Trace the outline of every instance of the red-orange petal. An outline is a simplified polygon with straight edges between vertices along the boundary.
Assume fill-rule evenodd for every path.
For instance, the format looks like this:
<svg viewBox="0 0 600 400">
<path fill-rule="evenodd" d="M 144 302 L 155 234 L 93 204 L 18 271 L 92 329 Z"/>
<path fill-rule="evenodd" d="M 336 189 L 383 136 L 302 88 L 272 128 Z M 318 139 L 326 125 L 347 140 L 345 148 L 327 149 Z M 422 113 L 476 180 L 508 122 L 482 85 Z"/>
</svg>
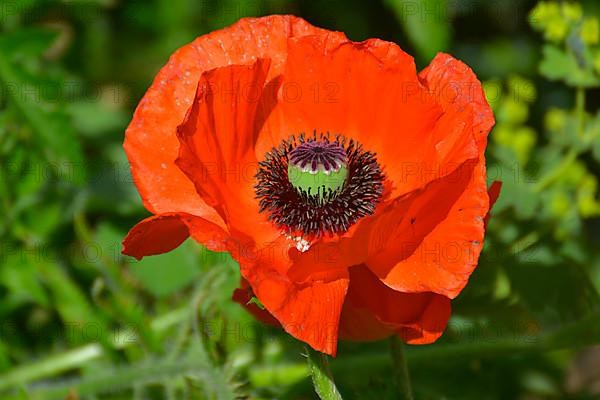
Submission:
<svg viewBox="0 0 600 400">
<path fill-rule="evenodd" d="M 359 341 L 377 340 L 395 334 L 399 335 L 406 342 L 412 344 L 424 344 L 433 342 L 439 338 L 445 329 L 450 315 L 450 301 L 447 297 L 432 293 L 404 293 L 395 291 L 385 285 L 364 266 L 360 265 L 350 268 L 350 283 L 340 322 L 340 338 Z"/>
<path fill-rule="evenodd" d="M 485 149 L 488 134 L 495 122 L 493 113 L 487 101 L 481 84 L 472 69 L 462 62 L 445 53 L 438 53 L 429 65 L 419 73 L 419 77 L 427 87 L 429 91 L 435 95 L 445 112 L 455 115 L 461 114 L 468 114 L 470 119 L 469 124 L 470 132 L 475 136 L 481 155 Z"/>
<path fill-rule="evenodd" d="M 259 243 L 267 242 L 280 234 L 259 210 L 253 186 L 257 162 L 254 155 L 255 130 L 255 121 L 263 118 L 258 112 L 265 112 L 265 108 L 260 108 L 266 78 L 270 63 L 269 59 L 258 59 L 255 63 L 248 65 L 235 65 L 218 68 L 204 73 L 200 78 L 194 102 L 182 124 L 178 128 L 178 136 L 181 144 L 178 158 L 176 163 L 194 184 L 197 191 L 207 203 L 216 210 L 228 226 L 230 233 L 235 237 L 237 233 L 251 236 Z"/>
<path fill-rule="evenodd" d="M 429 184 L 420 194 L 416 194 L 413 199 L 408 199 L 389 209 L 371 231 L 372 236 L 380 239 L 382 244 L 378 252 L 371 249 L 367 264 L 372 271 L 390 287 L 403 292 L 419 292 L 430 291 L 454 298 L 466 284 L 471 272 L 476 266 L 483 243 L 484 229 L 484 218 L 488 210 L 488 201 L 484 175 L 481 171 L 481 163 L 465 163 L 456 173 L 447 178 Z"/>
<path fill-rule="evenodd" d="M 193 184 L 174 163 L 178 155 L 179 143 L 176 136 L 176 129 L 192 104 L 200 76 L 207 70 L 233 64 L 251 64 L 258 58 L 271 58 L 271 67 L 268 82 L 280 74 L 287 55 L 287 41 L 289 37 L 321 34 L 327 32 L 309 24 L 300 18 L 289 16 L 268 16 L 270 17 L 242 19 L 230 27 L 202 36 L 175 52 L 158 74 L 136 109 L 133 119 L 127 129 L 124 145 L 130 164 L 135 183 L 147 209 L 155 214 L 170 212 L 184 212 L 203 217 L 223 227 L 223 222 L 215 211 L 198 196 Z"/>
<path fill-rule="evenodd" d="M 261 308 L 256 304 L 251 301 L 254 295 L 248 282 L 243 277 L 240 284 L 240 288 L 235 289 L 231 299 L 244 307 L 244 308 L 258 320 L 266 324 L 274 326 L 280 326 L 279 321 L 265 309 Z"/>
<path fill-rule="evenodd" d="M 445 205 L 446 198 L 456 196 L 453 205 L 447 212 L 447 216 L 431 227 L 429 233 L 420 241 L 412 234 L 395 237 L 383 251 L 371 255 L 367 263 L 373 272 L 389 286 L 397 290 L 408 292 L 432 291 L 454 299 L 466 284 L 470 275 L 477 264 L 483 244 L 484 232 L 484 220 L 489 210 L 489 201 L 486 185 L 485 159 L 484 154 L 488 133 L 494 123 L 493 115 L 485 97 L 480 83 L 471 69 L 461 62 L 445 54 L 439 54 L 420 75 L 430 90 L 440 93 L 440 103 L 448 115 L 468 115 L 469 134 L 474 136 L 480 153 L 473 168 L 465 167 L 458 183 L 442 183 L 446 188 L 437 195 Z M 406 242 L 410 243 L 409 254 L 402 248 Z M 428 189 L 422 195 L 431 197 L 434 192 Z M 453 90 L 454 95 L 442 94 Z M 381 237 L 385 230 L 381 230 L 377 235 Z M 418 217 L 413 225 L 419 225 Z M 468 177 L 468 184 L 464 184 Z"/>
<path fill-rule="evenodd" d="M 198 242 L 204 244 L 207 248 L 216 250 L 221 248 L 221 243 L 226 239 L 227 235 L 219 226 L 203 218 L 183 213 L 164 213 L 146 218 L 134 226 L 129 232 L 123 241 L 122 253 L 140 259 L 145 256 L 160 254 L 173 250 L 177 247 L 191 235 Z"/>
<path fill-rule="evenodd" d="M 491 218 L 491 211 L 498 198 L 499 197 L 502 186 L 502 182 L 500 181 L 494 181 L 488 190 L 489 202 L 489 209 L 484 219 L 484 221 L 486 229 L 490 218 Z"/>
<path fill-rule="evenodd" d="M 337 251 L 318 251 L 327 245 L 317 244 L 310 253 L 303 255 L 290 272 L 293 279 L 299 281 L 309 279 L 312 274 L 365 262 L 379 278 L 392 288 L 405 292 L 434 292 L 453 298 L 462 290 L 477 262 L 483 243 L 484 219 L 489 209 L 485 178 L 485 165 L 484 152 L 487 134 L 493 123 L 493 117 L 478 80 L 470 69 L 460 62 L 446 55 L 439 55 L 420 77 L 433 95 L 438 98 L 445 114 L 439 119 L 450 127 L 454 123 L 458 124 L 458 131 L 449 131 L 455 136 L 470 138 L 476 143 L 477 156 L 450 175 L 428 184 L 423 190 L 407 195 L 379 208 L 375 216 L 364 219 L 352 233 L 335 244 Z M 463 88 L 463 92 L 451 92 L 456 88 Z"/>
<path fill-rule="evenodd" d="M 377 153 L 377 157 L 392 185 L 391 198 L 421 188 L 428 182 L 449 174 L 467 159 L 477 157 L 478 151 L 471 131 L 466 132 L 468 121 L 456 112 L 449 117 L 435 97 L 418 77 L 413 60 L 395 44 L 375 39 L 359 43 L 349 41 L 338 33 L 290 39 L 288 58 L 279 92 L 279 101 L 263 127 L 256 148 L 258 160 L 267 151 L 291 134 L 319 132 L 330 132 L 358 140 L 366 149 Z"/>
<path fill-rule="evenodd" d="M 278 240 L 267 245 L 257 246 L 250 242 L 237 244 L 231 247 L 232 256 L 239 262 L 242 275 L 252 287 L 253 292 L 269 312 L 278 320 L 285 331 L 296 338 L 308 344 L 316 350 L 332 355 L 336 355 L 337 347 L 339 319 L 348 284 L 348 275 L 346 271 L 324 275 L 320 281 L 307 284 L 299 284 L 290 280 L 286 273 L 292 262 L 289 253 L 292 245 L 287 239 L 279 238 Z M 246 249 L 245 254 L 237 250 Z"/>
</svg>

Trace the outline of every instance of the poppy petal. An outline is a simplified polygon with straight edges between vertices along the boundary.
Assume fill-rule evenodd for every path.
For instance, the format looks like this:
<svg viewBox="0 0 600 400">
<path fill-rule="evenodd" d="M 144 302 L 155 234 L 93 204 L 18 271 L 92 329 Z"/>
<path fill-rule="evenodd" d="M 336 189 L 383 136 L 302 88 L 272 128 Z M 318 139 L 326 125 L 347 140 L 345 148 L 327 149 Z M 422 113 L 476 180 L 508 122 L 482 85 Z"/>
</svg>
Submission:
<svg viewBox="0 0 600 400">
<path fill-rule="evenodd" d="M 487 101 L 481 84 L 472 69 L 462 62 L 445 53 L 438 53 L 429 65 L 418 74 L 420 78 L 428 88 L 436 97 L 446 113 L 450 113 L 456 116 L 460 114 L 469 114 L 471 119 L 469 126 L 476 139 L 480 152 L 484 152 L 487 141 L 487 136 L 495 122 L 493 113 Z"/>
<path fill-rule="evenodd" d="M 447 297 L 432 293 L 404 293 L 395 291 L 384 284 L 363 265 L 350 268 L 350 284 L 340 323 L 340 337 L 345 339 L 361 341 L 366 340 L 377 340 L 397 333 L 406 342 L 412 344 L 424 344 L 433 342 L 441 336 L 448 322 L 450 315 L 450 301 Z"/>
<path fill-rule="evenodd" d="M 269 312 L 278 320 L 285 331 L 317 350 L 331 355 L 335 355 L 337 348 L 339 319 L 349 281 L 347 271 L 341 271 L 323 276 L 321 281 L 303 285 L 293 282 L 287 277 L 286 272 L 292 261 L 289 251 L 291 244 L 285 238 L 281 238 L 267 246 L 257 249 L 252 253 L 241 254 L 232 250 L 232 256 L 240 265 L 242 275 L 252 287 L 253 292 Z M 250 245 L 235 246 L 239 249 L 249 249 Z"/>
<path fill-rule="evenodd" d="M 453 298 L 462 290 L 476 265 L 483 245 L 484 227 L 483 219 L 488 211 L 488 200 L 485 182 L 485 175 L 482 171 L 482 162 L 478 162 L 473 168 L 473 163 L 467 163 L 454 174 L 430 185 L 406 207 L 400 206 L 390 210 L 386 220 L 396 226 L 386 226 L 383 221 L 373 228 L 372 235 L 377 238 L 385 238 L 385 243 L 379 252 L 371 252 L 367 263 L 370 269 L 390 287 L 403 292 L 420 292 L 429 291 Z"/>
<path fill-rule="evenodd" d="M 220 248 L 221 244 L 227 237 L 226 233 L 217 225 L 205 219 L 184 213 L 165 213 L 146 218 L 134 226 L 129 232 L 123 241 L 122 253 L 134 257 L 139 260 L 145 256 L 160 254 L 173 250 L 186 240 L 191 234 L 197 242 L 204 244 L 207 248 L 216 250 Z"/>
<path fill-rule="evenodd" d="M 357 140 L 368 150 L 375 152 L 392 186 L 390 197 L 394 198 L 422 187 L 429 182 L 449 174 L 466 160 L 479 156 L 471 131 L 465 134 L 469 122 L 447 116 L 435 97 L 417 76 L 414 60 L 394 44 L 379 40 L 370 40 L 360 43 L 345 40 L 343 36 L 333 33 L 329 35 L 312 36 L 290 39 L 288 56 L 279 93 L 279 101 L 263 127 L 256 146 L 258 160 L 274 146 L 293 134 L 319 132 L 329 132 Z"/>
<path fill-rule="evenodd" d="M 482 246 L 484 229 L 483 218 L 489 209 L 484 177 L 480 162 L 468 161 L 448 177 L 430 183 L 422 190 L 415 191 L 398 199 L 360 224 L 352 235 L 330 243 L 319 243 L 300 256 L 288 273 L 291 279 L 297 282 L 313 280 L 323 273 L 342 270 L 349 265 L 366 263 L 375 274 L 393 289 L 404 292 L 434 292 L 451 298 L 455 297 L 465 284 L 477 261 Z"/>
<path fill-rule="evenodd" d="M 499 197 L 502 186 L 502 182 L 500 181 L 494 181 L 488 190 L 489 199 L 490 205 L 490 209 L 491 209 Z"/>
<path fill-rule="evenodd" d="M 478 155 L 446 177 L 430 183 L 421 191 L 412 193 L 380 208 L 375 216 L 364 219 L 352 233 L 335 244 L 336 252 L 330 251 L 326 260 L 321 248 L 331 244 L 318 244 L 296 264 L 289 273 L 293 280 L 302 281 L 321 271 L 344 268 L 344 264 L 349 265 L 365 262 L 373 272 L 389 286 L 402 292 L 419 292 L 430 291 L 454 298 L 463 288 L 476 265 L 483 244 L 484 220 L 489 208 L 485 179 L 485 160 L 483 156 L 487 134 L 494 122 L 490 108 L 486 101 L 480 84 L 472 71 L 462 63 L 449 56 L 440 54 L 420 76 L 427 88 L 439 101 L 445 112 L 438 124 L 451 127 L 454 120 L 461 129 L 448 131 L 454 136 L 462 136 L 473 139 Z"/>
<path fill-rule="evenodd" d="M 280 326 L 279 321 L 274 317 L 265 309 L 260 307 L 255 303 L 251 302 L 254 296 L 251 287 L 245 279 L 241 280 L 240 288 L 235 289 L 231 299 L 241 305 L 258 320 L 266 324 L 274 326 Z"/>
<path fill-rule="evenodd" d="M 270 16 L 263 18 L 252 18 L 242 19 L 230 27 L 202 36 L 175 52 L 159 73 L 139 104 L 127 129 L 124 145 L 130 164 L 135 183 L 147 209 L 155 214 L 178 211 L 204 217 L 218 224 L 219 216 L 198 195 L 192 183 L 174 163 L 178 155 L 179 143 L 175 132 L 193 101 L 200 76 L 207 70 L 228 65 L 253 63 L 257 58 L 270 58 L 272 62 L 268 81 L 280 74 L 286 58 L 288 37 L 322 34 L 327 31 L 315 27 L 300 18 L 292 16 Z"/>
<path fill-rule="evenodd" d="M 344 303 L 339 325 L 339 339 L 344 340 L 362 342 L 374 341 L 386 338 L 394 334 L 394 329 L 383 323 L 375 316 L 371 310 L 364 306 L 355 306 L 347 300 Z"/>
<path fill-rule="evenodd" d="M 234 236 L 236 232 L 255 235 L 258 242 L 267 242 L 280 234 L 259 210 L 253 187 L 257 165 L 253 150 L 255 128 L 254 123 L 260 110 L 259 105 L 270 63 L 269 59 L 258 59 L 255 63 L 248 65 L 235 65 L 214 69 L 203 74 L 199 82 L 195 100 L 184 121 L 178 128 L 178 135 L 181 145 L 176 163 L 194 184 L 197 191 L 207 203 L 216 210 L 226 223 Z"/>
<path fill-rule="evenodd" d="M 430 228 L 426 236 L 421 240 L 413 234 L 391 240 L 387 250 L 372 255 L 367 263 L 373 272 L 389 286 L 397 290 L 408 292 L 432 291 L 452 298 L 456 297 L 466 284 L 469 277 L 476 265 L 483 245 L 484 229 L 484 220 L 490 208 L 486 185 L 486 174 L 484 153 L 488 134 L 494 123 L 493 114 L 486 100 L 480 83 L 471 69 L 463 63 L 445 54 L 438 54 L 427 68 L 421 72 L 420 77 L 433 92 L 439 92 L 440 103 L 447 115 L 467 115 L 470 119 L 468 126 L 475 139 L 480 154 L 474 167 L 470 169 L 470 163 L 463 167 L 458 183 L 452 183 L 450 179 L 446 179 L 444 192 L 438 196 L 446 198 L 451 197 L 468 181 L 464 189 L 443 220 Z M 419 227 L 419 220 L 417 216 L 414 224 L 416 233 Z M 405 249 L 399 249 L 408 242 L 409 255 Z M 448 96 L 448 90 L 454 94 Z"/>
<path fill-rule="evenodd" d="M 494 181 L 488 190 L 489 202 L 489 209 L 484 219 L 484 221 L 486 229 L 490 218 L 492 217 L 491 211 L 498 198 L 499 197 L 502 186 L 502 182 L 500 181 Z"/>
</svg>

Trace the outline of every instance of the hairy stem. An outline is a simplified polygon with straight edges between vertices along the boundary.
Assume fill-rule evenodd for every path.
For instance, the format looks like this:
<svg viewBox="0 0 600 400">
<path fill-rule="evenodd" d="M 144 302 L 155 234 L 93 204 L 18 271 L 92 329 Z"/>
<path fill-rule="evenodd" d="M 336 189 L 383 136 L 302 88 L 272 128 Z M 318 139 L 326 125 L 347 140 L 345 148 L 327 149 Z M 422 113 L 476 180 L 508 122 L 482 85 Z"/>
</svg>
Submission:
<svg viewBox="0 0 600 400">
<path fill-rule="evenodd" d="M 397 385 L 399 390 L 399 399 L 404 400 L 413 400 L 412 390 L 411 385 L 406 357 L 404 351 L 404 345 L 398 336 L 394 335 L 390 340 L 390 347 Z"/>
</svg>

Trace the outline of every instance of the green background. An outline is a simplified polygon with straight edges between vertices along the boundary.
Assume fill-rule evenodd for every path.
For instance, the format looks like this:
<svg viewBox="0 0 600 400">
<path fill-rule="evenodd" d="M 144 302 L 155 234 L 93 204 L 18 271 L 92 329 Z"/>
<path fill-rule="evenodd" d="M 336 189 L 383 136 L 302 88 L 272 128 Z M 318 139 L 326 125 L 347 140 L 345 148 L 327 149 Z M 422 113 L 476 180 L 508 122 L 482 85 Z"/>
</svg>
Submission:
<svg viewBox="0 0 600 400">
<path fill-rule="evenodd" d="M 437 51 L 446 51 L 469 64 L 483 81 L 497 118 L 487 153 L 490 178 L 504 181 L 503 192 L 495 208 L 480 264 L 463 293 L 453 303 L 453 316 L 446 334 L 434 345 L 406 349 L 416 399 L 593 399 L 600 395 L 600 329 L 600 209 L 597 178 L 600 170 L 600 61 L 598 43 L 591 18 L 600 15 L 600 2 L 585 1 L 583 16 L 574 8 L 536 8 L 533 1 L 442 0 L 214 1 L 173 0 L 133 1 L 58 1 L 24 0 L 0 2 L 0 399 L 146 399 L 315 398 L 301 342 L 258 324 L 229 298 L 239 279 L 236 265 L 228 255 L 208 253 L 190 240 L 173 252 L 138 262 L 120 255 L 120 243 L 129 228 L 149 214 L 142 207 L 122 149 L 123 133 L 136 104 L 170 54 L 196 37 L 250 15 L 293 13 L 321 27 L 343 31 L 356 42 L 373 36 L 395 42 L 415 57 L 419 69 L 425 67 Z M 331 368 L 343 398 L 372 399 L 397 398 L 387 341 L 367 344 L 342 343 Z"/>
</svg>

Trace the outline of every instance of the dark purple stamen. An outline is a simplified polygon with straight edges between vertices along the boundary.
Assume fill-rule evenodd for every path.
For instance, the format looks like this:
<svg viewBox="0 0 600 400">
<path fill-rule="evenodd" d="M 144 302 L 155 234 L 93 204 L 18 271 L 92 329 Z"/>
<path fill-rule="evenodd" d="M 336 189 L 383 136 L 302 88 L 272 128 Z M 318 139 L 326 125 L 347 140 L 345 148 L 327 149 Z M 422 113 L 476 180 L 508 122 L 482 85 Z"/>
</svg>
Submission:
<svg viewBox="0 0 600 400">
<path fill-rule="evenodd" d="M 256 176 L 257 181 L 255 188 L 261 212 L 266 212 L 270 220 L 287 234 L 294 236 L 299 235 L 310 240 L 327 235 L 341 234 L 345 232 L 362 217 L 373 214 L 383 195 L 384 175 L 374 153 L 363 149 L 359 142 L 339 136 L 330 141 L 329 134 L 315 134 L 310 136 L 303 134 L 283 141 L 278 148 L 274 148 L 266 154 L 265 160 L 259 163 L 259 169 Z M 341 191 L 327 190 L 324 186 L 315 193 L 300 191 L 291 184 L 288 175 L 288 162 L 300 168 L 304 168 L 309 165 L 315 172 L 319 167 L 328 171 L 338 167 L 342 161 L 348 170 L 348 176 Z"/>
<path fill-rule="evenodd" d="M 306 169 L 307 164 L 313 172 L 318 170 L 319 167 L 328 172 L 336 170 L 347 163 L 347 157 L 345 149 L 336 142 L 308 140 L 302 143 L 291 151 L 288 156 L 290 163 L 297 167 Z"/>
</svg>

